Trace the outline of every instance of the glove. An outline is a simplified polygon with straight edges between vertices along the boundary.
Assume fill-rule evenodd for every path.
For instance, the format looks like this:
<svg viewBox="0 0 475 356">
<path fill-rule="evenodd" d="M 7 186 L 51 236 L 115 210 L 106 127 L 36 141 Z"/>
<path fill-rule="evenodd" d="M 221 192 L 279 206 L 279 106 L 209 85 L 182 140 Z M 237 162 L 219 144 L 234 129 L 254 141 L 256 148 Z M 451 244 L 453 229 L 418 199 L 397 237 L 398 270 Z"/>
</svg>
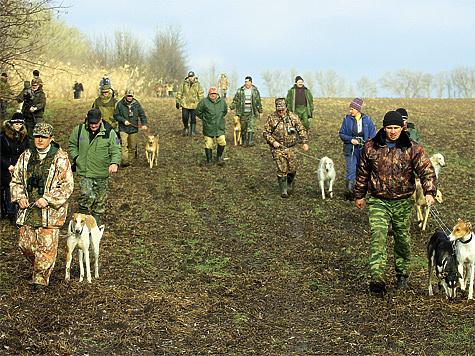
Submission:
<svg viewBox="0 0 475 356">
<path fill-rule="evenodd" d="M 33 112 L 37 110 L 37 107 L 31 107 L 30 110 L 30 112 Z"/>
<path fill-rule="evenodd" d="M 176 109 L 179 109 L 180 107 L 180 105 L 177 101 L 176 105 Z"/>
</svg>

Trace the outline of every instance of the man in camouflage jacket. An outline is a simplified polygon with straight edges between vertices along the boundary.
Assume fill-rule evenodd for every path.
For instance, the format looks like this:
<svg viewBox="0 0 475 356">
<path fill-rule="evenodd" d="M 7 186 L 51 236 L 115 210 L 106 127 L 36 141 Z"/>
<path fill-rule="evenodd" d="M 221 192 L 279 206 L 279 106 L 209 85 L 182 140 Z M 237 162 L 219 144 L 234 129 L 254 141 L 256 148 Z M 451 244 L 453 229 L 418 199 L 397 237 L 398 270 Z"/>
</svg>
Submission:
<svg viewBox="0 0 475 356">
<path fill-rule="evenodd" d="M 256 86 L 252 85 L 252 78 L 248 75 L 245 79 L 245 84 L 237 90 L 232 102 L 228 110 L 236 110 L 236 116 L 240 117 L 242 140 L 242 145 L 248 145 L 252 146 L 252 142 L 254 133 L 255 121 L 257 117 L 262 118 L 263 116 L 263 111 L 260 94 Z"/>
<path fill-rule="evenodd" d="M 368 201 L 369 209 L 369 221 L 372 234 L 369 259 L 371 276 L 370 289 L 374 292 L 384 292 L 385 288 L 386 242 L 389 223 L 392 223 L 394 238 L 394 252 L 395 268 L 398 288 L 408 288 L 407 282 L 411 251 L 410 246 L 410 226 L 412 211 L 414 203 L 413 194 L 415 190 L 415 173 L 420 177 L 427 205 L 433 205 L 437 189 L 436 176 L 430 160 L 422 146 L 410 138 L 404 128 L 404 123 L 401 114 L 395 111 L 390 111 L 384 116 L 383 127 L 376 135 L 365 143 L 358 166 L 354 191 L 357 208 L 364 209 L 364 196 L 368 190 L 371 196 Z"/>
<path fill-rule="evenodd" d="M 223 72 L 220 77 L 218 83 L 218 87 L 221 91 L 221 96 L 224 98 L 226 98 L 227 92 L 228 87 L 229 89 L 230 84 L 229 80 L 225 74 L 224 72 Z"/>
<path fill-rule="evenodd" d="M 33 130 L 35 148 L 29 149 L 23 152 L 16 163 L 10 186 L 12 202 L 18 202 L 20 210 L 18 214 L 17 223 L 20 227 L 19 246 L 22 252 L 33 267 L 33 274 L 32 278 L 35 288 L 39 289 L 47 285 L 55 264 L 57 252 L 59 233 L 59 228 L 65 223 L 68 207 L 68 199 L 73 191 L 74 181 L 70 163 L 67 153 L 61 150 L 58 144 L 53 141 L 53 127 L 46 123 L 38 123 Z"/>
<path fill-rule="evenodd" d="M 195 135 L 196 123 L 196 119 L 195 110 L 200 100 L 204 98 L 204 91 L 201 85 L 198 81 L 193 71 L 189 71 L 188 75 L 180 86 L 176 95 L 176 108 L 178 109 L 182 106 L 182 120 L 184 127 L 183 135 L 188 135 L 188 133 L 193 136 Z M 188 124 L 190 121 L 190 129 L 189 131 Z"/>
<path fill-rule="evenodd" d="M 264 127 L 263 137 L 269 145 L 275 162 L 277 166 L 277 174 L 281 197 L 287 198 L 293 191 L 294 182 L 297 169 L 297 164 L 296 151 L 291 148 L 296 145 L 298 135 L 303 143 L 303 150 L 308 152 L 308 140 L 306 130 L 297 115 L 288 111 L 285 98 L 277 98 L 275 102 L 276 107 L 276 111 L 270 115 L 268 117 Z"/>
</svg>

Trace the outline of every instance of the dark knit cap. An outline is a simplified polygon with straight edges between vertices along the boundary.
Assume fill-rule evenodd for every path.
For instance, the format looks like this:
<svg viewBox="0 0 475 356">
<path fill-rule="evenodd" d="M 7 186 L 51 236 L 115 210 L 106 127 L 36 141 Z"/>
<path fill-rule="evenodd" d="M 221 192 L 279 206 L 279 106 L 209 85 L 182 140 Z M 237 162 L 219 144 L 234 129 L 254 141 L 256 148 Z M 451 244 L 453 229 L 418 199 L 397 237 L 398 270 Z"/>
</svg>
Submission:
<svg viewBox="0 0 475 356">
<path fill-rule="evenodd" d="M 302 80 L 304 79 L 300 76 L 296 76 L 295 81 L 295 83 L 300 80 L 304 81 Z"/>
<path fill-rule="evenodd" d="M 407 109 L 401 108 L 399 108 L 395 111 L 399 113 L 400 113 L 404 120 L 405 118 L 407 121 L 408 117 L 408 114 L 406 110 Z"/>
<path fill-rule="evenodd" d="M 245 81 L 251 81 L 252 83 L 252 77 L 250 76 L 246 76 L 245 79 Z"/>
<path fill-rule="evenodd" d="M 361 111 L 363 103 L 363 100 L 359 98 L 355 98 L 350 104 L 349 107 L 358 110 L 360 113 Z"/>
<path fill-rule="evenodd" d="M 101 113 L 99 109 L 92 109 L 88 111 L 87 116 L 87 121 L 90 123 L 97 124 L 101 119 Z"/>
<path fill-rule="evenodd" d="M 395 111 L 390 111 L 385 114 L 383 121 L 383 125 L 384 127 L 392 125 L 395 125 L 403 127 L 404 125 L 403 117 L 402 116 L 399 112 Z"/>
<path fill-rule="evenodd" d="M 23 113 L 15 112 L 10 120 L 10 122 L 11 124 L 16 123 L 24 123 L 24 118 L 22 114 Z"/>
<path fill-rule="evenodd" d="M 1 76 L 6 77 L 8 77 L 7 73 L 3 72 L 1 75 Z"/>
</svg>

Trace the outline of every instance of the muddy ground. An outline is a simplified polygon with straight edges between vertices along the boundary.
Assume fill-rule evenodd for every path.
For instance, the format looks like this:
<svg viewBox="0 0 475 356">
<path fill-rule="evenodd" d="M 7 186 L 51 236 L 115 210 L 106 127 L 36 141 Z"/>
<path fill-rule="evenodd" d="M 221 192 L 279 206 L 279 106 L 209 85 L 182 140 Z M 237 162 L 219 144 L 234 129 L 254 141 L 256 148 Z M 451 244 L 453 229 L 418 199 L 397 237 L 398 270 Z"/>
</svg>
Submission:
<svg viewBox="0 0 475 356">
<path fill-rule="evenodd" d="M 280 199 L 274 164 L 261 135 L 264 119 L 258 121 L 256 144 L 252 147 L 235 147 L 232 143 L 232 115 L 229 113 L 225 167 L 206 166 L 200 122 L 197 137 L 182 137 L 179 112 L 171 99 L 145 99 L 141 101 L 148 116 L 150 133 L 160 135 L 159 166 L 149 169 L 142 149 L 132 166 L 121 170 L 110 179 L 110 195 L 103 219 L 106 229 L 101 243 L 100 276 L 91 283 L 79 282 L 77 256 L 73 261 L 70 283 L 64 282 L 66 229 L 62 228 L 57 262 L 48 288 L 35 292 L 30 283 L 32 270 L 17 248 L 18 232 L 5 221 L 1 223 L 0 355 L 383 355 L 474 355 L 474 301 L 467 301 L 467 293 L 459 291 L 456 301 L 447 301 L 441 293 L 427 297 L 426 244 L 432 232 L 439 227 L 431 216 L 427 232 L 421 232 L 413 223 L 410 289 L 402 292 L 395 289 L 391 237 L 387 270 L 388 292 L 385 296 L 372 295 L 368 288 L 368 263 L 369 231 L 366 212 L 357 210 L 353 202 L 343 199 L 345 166 L 338 131 L 351 99 L 316 99 L 316 114 L 311 123 L 309 158 L 301 155 L 295 194 L 289 199 Z M 441 172 L 439 186 L 446 200 L 437 208 L 442 221 L 451 228 L 459 217 L 474 222 L 473 165 L 474 161 L 473 100 L 397 99 L 366 99 L 363 111 L 373 118 L 378 129 L 385 111 L 404 106 L 415 124 L 429 154 L 442 153 L 448 165 Z M 53 124 L 57 141 L 65 148 L 72 128 L 81 122 L 91 104 L 88 100 L 48 101 L 47 121 Z M 317 159 L 327 155 L 336 162 L 337 180 L 333 199 L 322 200 L 316 177 Z M 77 210 L 77 193 L 76 189 L 71 199 L 70 215 Z M 273 100 L 264 98 L 265 115 L 271 114 Z M 146 133 L 139 133 L 140 148 L 144 147 Z"/>
</svg>

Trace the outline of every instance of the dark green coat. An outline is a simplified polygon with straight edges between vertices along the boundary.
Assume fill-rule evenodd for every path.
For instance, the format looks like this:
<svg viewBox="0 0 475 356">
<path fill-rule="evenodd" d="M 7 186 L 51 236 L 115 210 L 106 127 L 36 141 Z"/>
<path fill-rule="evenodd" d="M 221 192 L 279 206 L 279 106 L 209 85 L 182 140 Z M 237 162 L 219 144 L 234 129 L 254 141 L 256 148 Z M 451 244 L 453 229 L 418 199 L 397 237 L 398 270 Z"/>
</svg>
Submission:
<svg viewBox="0 0 475 356">
<path fill-rule="evenodd" d="M 129 134 L 138 132 L 138 126 L 147 126 L 147 118 L 143 109 L 139 102 L 134 98 L 131 103 L 130 108 L 132 115 L 133 116 L 129 116 L 129 105 L 126 101 L 126 96 L 123 99 L 119 101 L 115 109 L 113 117 L 119 124 L 119 132 L 124 132 Z M 125 126 L 125 122 L 127 119 L 132 125 Z M 140 118 L 141 125 L 139 125 L 139 120 Z"/>
<path fill-rule="evenodd" d="M 218 96 L 214 102 L 209 96 L 201 100 L 198 104 L 196 111 L 196 115 L 202 120 L 203 124 L 203 136 L 214 137 L 225 135 L 225 116 L 227 112 L 227 105 L 225 100 Z"/>
<path fill-rule="evenodd" d="M 309 89 L 304 86 L 306 99 L 307 99 L 307 112 L 308 118 L 312 118 L 314 108 L 313 97 Z M 289 90 L 286 99 L 287 104 L 288 108 L 291 112 L 295 112 L 295 98 L 296 84 L 290 89 Z"/>
</svg>

